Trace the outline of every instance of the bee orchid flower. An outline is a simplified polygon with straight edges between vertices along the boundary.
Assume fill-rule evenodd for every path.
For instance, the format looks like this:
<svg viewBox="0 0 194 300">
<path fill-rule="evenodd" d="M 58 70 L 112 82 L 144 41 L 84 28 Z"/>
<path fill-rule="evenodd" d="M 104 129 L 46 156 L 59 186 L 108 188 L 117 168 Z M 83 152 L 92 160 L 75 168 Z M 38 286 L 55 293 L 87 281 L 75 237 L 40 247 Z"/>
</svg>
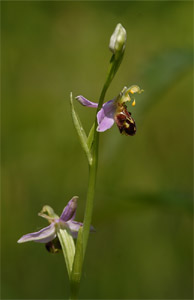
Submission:
<svg viewBox="0 0 194 300">
<path fill-rule="evenodd" d="M 136 125 L 134 120 L 131 116 L 131 112 L 128 112 L 127 107 L 125 103 L 132 100 L 132 106 L 135 106 L 135 101 L 134 94 L 136 93 L 140 94 L 143 90 L 141 90 L 138 86 L 134 85 L 129 88 L 124 87 L 120 94 L 115 98 L 103 104 L 102 108 L 101 108 L 97 114 L 97 120 L 98 124 L 97 131 L 99 132 L 103 132 L 109 129 L 116 123 L 119 129 L 120 133 L 127 135 L 133 136 L 136 132 Z M 77 100 L 84 106 L 96 108 L 98 107 L 98 103 L 92 102 L 88 100 L 81 95 L 76 97 L 76 101 Z"/>
<path fill-rule="evenodd" d="M 37 232 L 29 233 L 21 237 L 18 241 L 18 243 L 22 243 L 26 242 L 31 241 L 42 243 L 47 243 L 54 240 L 56 238 L 58 230 L 61 229 L 67 230 L 72 236 L 74 238 L 76 238 L 79 230 L 80 226 L 83 226 L 83 223 L 78 222 L 74 221 L 75 216 L 77 207 L 77 203 L 78 197 L 75 196 L 69 201 L 67 205 L 64 209 L 60 217 L 57 216 L 54 212 L 51 207 L 47 206 L 43 207 L 43 209 L 39 215 L 40 216 L 47 219 L 49 221 L 50 225 L 44 228 Z M 46 210 L 48 213 L 48 209 L 51 213 L 50 216 L 44 213 Z M 93 231 L 93 229 L 91 226 L 91 230 Z"/>
</svg>

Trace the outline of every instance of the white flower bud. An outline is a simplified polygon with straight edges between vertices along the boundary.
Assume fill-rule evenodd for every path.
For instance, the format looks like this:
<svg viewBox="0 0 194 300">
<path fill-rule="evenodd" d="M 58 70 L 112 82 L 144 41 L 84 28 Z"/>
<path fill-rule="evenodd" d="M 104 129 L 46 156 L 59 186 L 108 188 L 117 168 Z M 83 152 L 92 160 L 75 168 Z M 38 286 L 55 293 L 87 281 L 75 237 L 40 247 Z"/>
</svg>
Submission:
<svg viewBox="0 0 194 300">
<path fill-rule="evenodd" d="M 125 46 L 127 35 L 125 28 L 119 23 L 116 27 L 115 30 L 112 35 L 110 39 L 109 48 L 113 54 L 115 54 L 119 52 L 123 52 L 125 48 Z"/>
</svg>

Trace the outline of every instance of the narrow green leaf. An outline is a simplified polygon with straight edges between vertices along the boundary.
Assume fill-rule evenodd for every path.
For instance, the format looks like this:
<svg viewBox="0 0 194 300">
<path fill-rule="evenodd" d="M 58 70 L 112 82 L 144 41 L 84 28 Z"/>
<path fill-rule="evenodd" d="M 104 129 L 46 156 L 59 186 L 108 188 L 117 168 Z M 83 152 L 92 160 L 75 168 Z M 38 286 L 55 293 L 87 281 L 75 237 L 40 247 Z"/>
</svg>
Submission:
<svg viewBox="0 0 194 300">
<path fill-rule="evenodd" d="M 71 275 L 71 286 L 72 294 L 76 295 L 78 294 L 80 279 L 81 281 L 81 276 L 83 261 L 83 227 L 80 227 L 78 234 L 76 245 L 76 250 L 75 255 L 72 272 Z"/>
<path fill-rule="evenodd" d="M 91 150 L 93 142 L 94 134 L 95 127 L 95 123 L 94 123 L 91 128 L 87 139 L 87 143 L 89 150 Z"/>
<path fill-rule="evenodd" d="M 74 241 L 70 233 L 66 230 L 59 228 L 57 235 L 59 239 L 62 249 L 64 256 L 67 269 L 69 277 L 70 279 L 71 277 L 71 275 L 73 264 L 75 253 L 75 246 Z"/>
<path fill-rule="evenodd" d="M 83 149 L 86 154 L 89 163 L 90 165 L 92 161 L 92 157 L 87 143 L 87 137 L 83 127 L 77 113 L 76 112 L 73 104 L 73 100 L 72 93 L 70 93 L 70 99 L 72 114 L 73 122 L 79 138 L 81 145 Z"/>
</svg>

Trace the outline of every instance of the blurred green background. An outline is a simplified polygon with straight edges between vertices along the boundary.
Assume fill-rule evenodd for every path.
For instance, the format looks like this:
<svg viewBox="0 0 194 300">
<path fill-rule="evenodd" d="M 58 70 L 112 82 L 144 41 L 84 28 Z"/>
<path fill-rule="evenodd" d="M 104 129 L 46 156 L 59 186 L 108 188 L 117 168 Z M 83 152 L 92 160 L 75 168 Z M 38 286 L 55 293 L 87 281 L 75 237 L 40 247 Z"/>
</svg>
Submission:
<svg viewBox="0 0 194 300">
<path fill-rule="evenodd" d="M 193 75 L 192 71 L 193 29 L 193 2 L 183 1 L 141 2 L 137 1 L 131 2 L 104 1 L 94 2 L 5 1 L 1 3 L 2 13 L 2 158 L 2 299 L 68 299 L 68 281 L 62 255 L 52 255 L 46 251 L 44 245 L 33 243 L 17 244 L 17 240 L 25 233 L 35 231 L 48 224 L 37 216 L 43 205 L 48 204 L 59 214 L 72 196 L 79 195 L 79 204 L 76 220 L 83 221 L 88 175 L 88 167 L 71 120 L 69 94 L 72 90 L 74 96 L 82 94 L 90 100 L 97 101 L 105 79 L 111 53 L 108 49 L 109 39 L 117 23 L 121 23 L 126 28 L 128 36 L 124 60 L 107 94 L 107 100 L 116 96 L 125 85 L 137 84 L 146 91 L 138 97 L 136 108 L 128 107 L 136 121 L 138 131 L 135 137 L 121 136 L 116 126 L 101 135 L 97 187 L 92 225 L 96 228 L 96 233 L 91 234 L 83 274 L 80 298 L 87 299 L 193 299 L 192 228 L 192 124 Z M 95 110 L 76 106 L 87 132 L 93 121 Z"/>
</svg>

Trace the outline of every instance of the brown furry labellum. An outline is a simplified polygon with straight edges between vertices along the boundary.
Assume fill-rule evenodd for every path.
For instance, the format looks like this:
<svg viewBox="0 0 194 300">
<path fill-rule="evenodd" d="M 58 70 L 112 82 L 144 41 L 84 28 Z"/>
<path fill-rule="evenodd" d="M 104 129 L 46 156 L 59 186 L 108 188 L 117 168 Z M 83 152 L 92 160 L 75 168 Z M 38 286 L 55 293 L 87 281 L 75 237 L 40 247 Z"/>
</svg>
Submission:
<svg viewBox="0 0 194 300">
<path fill-rule="evenodd" d="M 51 241 L 46 243 L 45 246 L 48 251 L 48 252 L 53 253 L 57 253 L 62 249 L 59 241 L 57 237 L 55 239 Z"/>
<path fill-rule="evenodd" d="M 118 127 L 121 134 L 129 135 L 131 136 L 135 135 L 136 131 L 136 127 L 135 120 L 131 117 L 131 113 L 127 111 L 127 109 L 124 105 L 122 111 L 119 112 L 115 114 L 115 121 Z"/>
</svg>

